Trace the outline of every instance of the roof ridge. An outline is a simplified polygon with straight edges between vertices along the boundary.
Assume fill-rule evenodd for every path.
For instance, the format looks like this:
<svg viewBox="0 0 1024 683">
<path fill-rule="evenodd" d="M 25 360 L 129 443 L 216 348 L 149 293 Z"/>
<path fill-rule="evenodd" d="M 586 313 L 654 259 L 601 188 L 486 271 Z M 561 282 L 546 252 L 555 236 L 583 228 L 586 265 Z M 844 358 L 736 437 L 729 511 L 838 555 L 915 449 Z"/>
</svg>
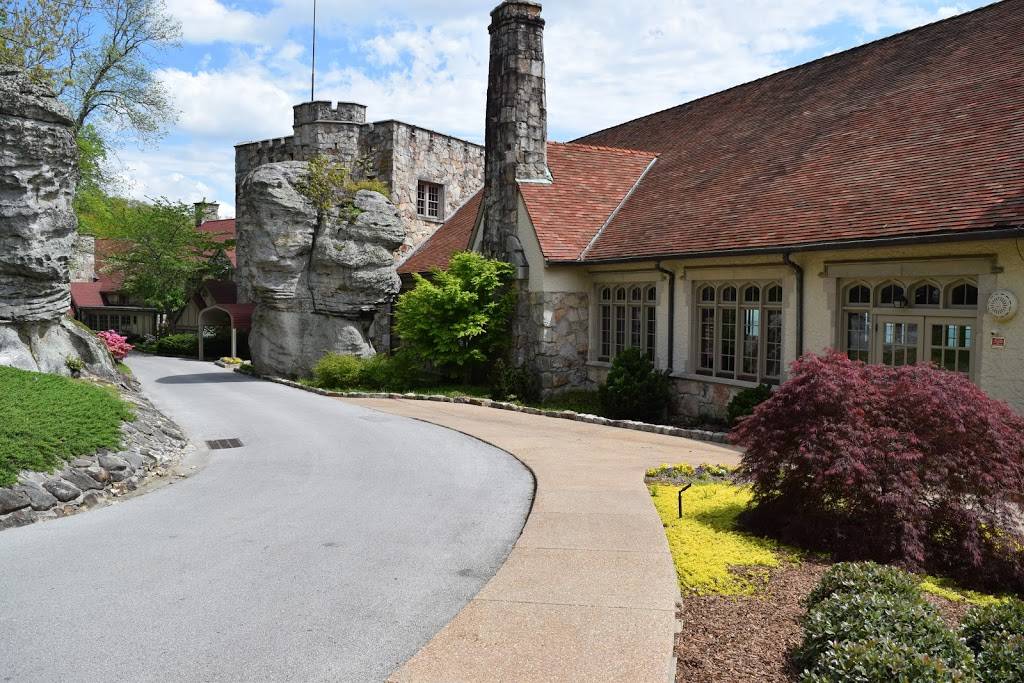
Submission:
<svg viewBox="0 0 1024 683">
<path fill-rule="evenodd" d="M 826 61 L 847 57 L 851 54 L 863 50 L 876 47 L 881 44 L 903 38 L 907 35 L 921 31 L 930 30 L 939 25 L 964 19 L 966 17 L 988 11 L 1001 5 L 1007 4 L 1020 0 L 998 0 L 989 4 L 886 36 L 805 62 L 705 95 L 659 110 L 591 132 L 565 144 L 586 144 L 577 141 L 594 136 L 668 112 L 689 107 L 714 97 L 756 84 Z"/>
</svg>

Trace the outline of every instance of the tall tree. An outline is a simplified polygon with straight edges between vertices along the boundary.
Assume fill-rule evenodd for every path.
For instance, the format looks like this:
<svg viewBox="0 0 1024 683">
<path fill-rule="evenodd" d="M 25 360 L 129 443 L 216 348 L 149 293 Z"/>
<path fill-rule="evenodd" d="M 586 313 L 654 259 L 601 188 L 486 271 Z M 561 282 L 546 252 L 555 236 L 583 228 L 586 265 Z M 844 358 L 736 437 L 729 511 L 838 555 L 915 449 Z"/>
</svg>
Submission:
<svg viewBox="0 0 1024 683">
<path fill-rule="evenodd" d="M 160 198 L 153 203 L 119 206 L 111 223 L 115 228 L 107 231 L 106 236 L 115 240 L 116 250 L 105 258 L 104 271 L 122 276 L 124 291 L 148 306 L 158 309 L 165 317 L 168 327 L 173 331 L 184 309 L 206 280 L 231 278 L 231 265 L 224 252 L 233 247 L 233 240 L 221 240 L 216 236 L 196 229 L 194 207 Z"/>
<path fill-rule="evenodd" d="M 62 100 L 70 107 L 78 129 L 91 122 L 99 132 L 129 131 L 144 139 L 160 134 L 176 115 L 166 91 L 153 72 L 156 52 L 176 45 L 180 36 L 180 25 L 166 10 L 161 0 L 0 0 L 0 60 L 18 65 L 40 80 L 48 81 Z"/>
</svg>

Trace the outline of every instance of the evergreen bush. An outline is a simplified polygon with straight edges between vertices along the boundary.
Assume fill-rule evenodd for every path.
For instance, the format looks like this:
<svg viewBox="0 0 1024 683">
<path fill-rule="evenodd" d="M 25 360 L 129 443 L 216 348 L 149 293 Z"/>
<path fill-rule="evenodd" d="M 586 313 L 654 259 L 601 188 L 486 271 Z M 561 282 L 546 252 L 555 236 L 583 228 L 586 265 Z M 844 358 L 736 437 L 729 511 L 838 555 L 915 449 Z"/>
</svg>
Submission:
<svg viewBox="0 0 1024 683">
<path fill-rule="evenodd" d="M 657 422 L 665 418 L 670 399 L 670 383 L 667 373 L 658 371 L 648 357 L 637 348 L 628 348 L 617 354 L 613 361 L 605 383 L 599 387 L 599 394 L 604 414 L 610 418 Z"/>
<path fill-rule="evenodd" d="M 837 594 L 853 595 L 873 592 L 913 601 L 921 597 L 921 591 L 918 580 L 912 575 L 895 567 L 882 565 L 872 562 L 848 562 L 833 565 L 824 574 L 820 582 L 806 599 L 806 606 L 810 608 Z"/>
<path fill-rule="evenodd" d="M 752 414 L 757 406 L 771 397 L 772 391 L 772 387 L 766 383 L 753 388 L 747 388 L 740 391 L 730 400 L 727 406 L 727 415 L 729 424 L 732 425 L 742 418 Z"/>
</svg>

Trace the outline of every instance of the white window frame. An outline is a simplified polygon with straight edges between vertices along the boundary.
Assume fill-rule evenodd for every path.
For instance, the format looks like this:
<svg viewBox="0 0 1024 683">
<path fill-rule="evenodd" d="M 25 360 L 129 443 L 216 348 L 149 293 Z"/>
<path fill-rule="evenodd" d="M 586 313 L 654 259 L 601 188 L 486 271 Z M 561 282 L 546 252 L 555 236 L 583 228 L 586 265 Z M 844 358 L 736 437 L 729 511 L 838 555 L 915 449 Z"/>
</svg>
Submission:
<svg viewBox="0 0 1024 683">
<path fill-rule="evenodd" d="M 838 284 L 839 311 L 837 347 L 850 358 L 868 363 L 882 363 L 884 354 L 882 326 L 888 324 L 917 325 L 916 362 L 933 361 L 933 352 L 953 351 L 955 365 L 959 366 L 958 359 L 964 350 L 951 348 L 943 344 L 936 346 L 932 343 L 932 326 L 969 326 L 970 355 L 968 377 L 976 379 L 980 353 L 979 334 L 981 327 L 979 304 L 953 304 L 953 291 L 964 284 L 973 287 L 975 296 L 979 296 L 977 279 L 958 276 L 944 278 L 927 277 L 863 278 L 839 279 Z M 933 300 L 920 304 L 916 302 L 915 290 L 925 286 L 936 287 L 939 293 L 938 304 Z M 870 294 L 868 302 L 850 303 L 851 289 L 864 287 Z M 885 290 L 892 291 L 893 286 L 902 288 L 903 296 L 900 300 L 882 296 Z M 858 328 L 851 328 L 852 316 L 858 316 Z"/>
<path fill-rule="evenodd" d="M 660 298 L 658 282 L 642 282 L 601 283 L 596 286 L 595 297 L 596 302 L 592 337 L 594 341 L 592 359 L 602 363 L 610 363 L 618 353 L 627 348 L 640 348 L 656 364 L 660 320 L 658 310 Z"/>
<path fill-rule="evenodd" d="M 428 220 L 444 221 L 445 188 L 443 184 L 425 180 L 420 180 L 417 185 L 416 204 L 417 216 Z"/>
<path fill-rule="evenodd" d="M 700 281 L 693 283 L 692 296 L 693 305 L 691 366 L 695 375 L 744 382 L 778 384 L 784 375 L 785 295 L 782 283 L 776 279 L 756 280 Z M 756 299 L 751 295 L 756 290 Z"/>
</svg>

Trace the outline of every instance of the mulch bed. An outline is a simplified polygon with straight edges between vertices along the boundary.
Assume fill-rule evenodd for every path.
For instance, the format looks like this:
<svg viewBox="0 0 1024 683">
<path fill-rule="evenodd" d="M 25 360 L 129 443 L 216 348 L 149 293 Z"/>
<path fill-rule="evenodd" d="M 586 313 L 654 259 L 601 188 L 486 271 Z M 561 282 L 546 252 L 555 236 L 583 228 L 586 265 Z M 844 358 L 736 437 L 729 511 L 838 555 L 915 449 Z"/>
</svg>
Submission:
<svg viewBox="0 0 1024 683">
<path fill-rule="evenodd" d="M 817 585 L 828 564 L 806 561 L 798 564 L 790 564 L 772 572 L 764 592 L 756 596 L 729 596 L 683 597 L 680 616 L 681 631 L 676 638 L 677 671 L 675 680 L 680 683 L 730 683 L 746 681 L 771 682 L 787 682 L 795 679 L 789 665 L 788 650 L 800 643 L 802 632 L 799 620 L 805 613 L 800 601 Z"/>
<path fill-rule="evenodd" d="M 682 630 L 676 637 L 677 683 L 737 683 L 751 681 L 774 683 L 787 683 L 797 680 L 799 672 L 793 670 L 789 661 L 790 652 L 802 639 L 801 619 L 805 612 L 801 602 L 819 582 L 829 562 L 806 560 L 795 564 L 788 564 L 771 572 L 764 590 L 755 596 L 687 596 L 682 599 L 682 608 L 678 614 Z M 945 621 L 954 627 L 959 624 L 969 606 L 927 594 L 925 598 L 935 606 Z"/>
</svg>

